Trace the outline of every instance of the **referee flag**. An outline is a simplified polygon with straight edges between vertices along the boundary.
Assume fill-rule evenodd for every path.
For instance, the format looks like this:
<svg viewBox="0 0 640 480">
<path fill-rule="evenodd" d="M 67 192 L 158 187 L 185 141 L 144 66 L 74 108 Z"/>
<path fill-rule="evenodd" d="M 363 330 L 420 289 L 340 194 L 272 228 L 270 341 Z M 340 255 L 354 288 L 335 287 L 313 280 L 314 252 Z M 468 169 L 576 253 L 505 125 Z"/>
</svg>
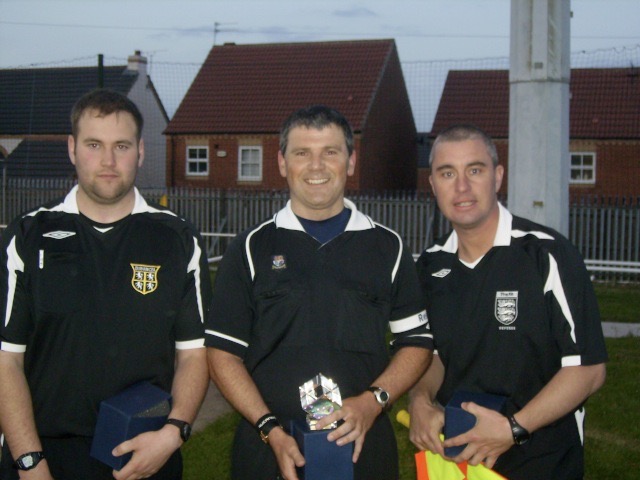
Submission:
<svg viewBox="0 0 640 480">
<path fill-rule="evenodd" d="M 466 461 L 459 464 L 454 463 L 445 459 L 439 455 L 428 451 L 418 451 L 415 455 L 416 469 L 417 473 L 416 480 L 507 480 L 506 478 L 481 464 L 474 466 L 468 465 Z M 407 427 L 410 425 L 410 416 L 406 410 L 400 410 L 396 418 L 398 422 Z"/>
</svg>

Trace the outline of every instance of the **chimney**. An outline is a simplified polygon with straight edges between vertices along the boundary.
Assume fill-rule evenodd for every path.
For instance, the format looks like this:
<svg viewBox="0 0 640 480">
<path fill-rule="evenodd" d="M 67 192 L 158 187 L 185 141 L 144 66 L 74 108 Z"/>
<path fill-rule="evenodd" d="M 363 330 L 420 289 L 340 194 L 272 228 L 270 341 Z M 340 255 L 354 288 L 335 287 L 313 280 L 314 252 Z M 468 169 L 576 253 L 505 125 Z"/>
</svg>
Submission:
<svg viewBox="0 0 640 480">
<path fill-rule="evenodd" d="M 128 63 L 127 70 L 133 72 L 137 72 L 141 75 L 146 75 L 147 58 L 141 55 L 141 51 L 136 49 L 135 54 L 128 57 Z"/>
</svg>

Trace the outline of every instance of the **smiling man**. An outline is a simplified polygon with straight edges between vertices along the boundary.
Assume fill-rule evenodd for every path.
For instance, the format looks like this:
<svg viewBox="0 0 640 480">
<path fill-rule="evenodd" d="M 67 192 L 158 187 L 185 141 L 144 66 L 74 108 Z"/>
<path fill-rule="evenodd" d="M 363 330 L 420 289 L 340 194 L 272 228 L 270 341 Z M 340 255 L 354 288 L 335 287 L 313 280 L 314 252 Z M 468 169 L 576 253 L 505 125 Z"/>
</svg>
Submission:
<svg viewBox="0 0 640 480">
<path fill-rule="evenodd" d="M 354 472 L 356 480 L 396 480 L 398 476 L 397 449 L 393 430 L 385 411 L 418 379 L 430 362 L 432 340 L 424 311 L 414 261 L 398 234 L 374 222 L 343 196 L 347 178 L 355 172 L 356 156 L 351 128 L 340 112 L 319 105 L 296 111 L 285 123 L 280 135 L 279 171 L 289 184 L 290 202 L 271 219 L 237 237 L 229 247 L 217 273 L 211 313 L 205 330 L 211 376 L 227 399 L 244 416 L 236 433 L 232 456 L 232 479 L 251 480 L 297 479 L 296 471 L 305 461 L 293 438 L 284 429 L 292 419 L 306 418 L 300 404 L 298 387 L 321 372 L 338 383 L 344 406 L 318 423 L 319 429 L 336 421 L 341 423 L 327 438 L 348 449 L 353 441 Z M 390 361 L 384 337 L 389 327 L 395 338 L 395 353 Z"/>
<path fill-rule="evenodd" d="M 606 353 L 595 294 L 580 254 L 570 242 L 556 231 L 512 215 L 497 199 L 503 176 L 493 141 L 477 127 L 459 124 L 440 133 L 433 144 L 430 161 L 431 170 L 430 183 L 440 209 L 454 230 L 425 251 L 418 260 L 418 268 L 437 351 L 430 368 L 410 393 L 411 439 L 420 448 L 444 455 L 444 447 L 468 445 L 454 461 L 468 460 L 473 465 L 483 462 L 511 480 L 528 479 L 579 479 L 583 477 L 583 439 L 584 401 L 604 383 Z M 441 443 L 439 438 L 444 422 L 443 407 L 457 390 L 488 393 L 507 397 L 506 416 L 470 403 L 462 406 L 477 417 L 477 424 L 470 431 Z"/>
<path fill-rule="evenodd" d="M 77 173 L 78 183 L 66 196 L 18 217 L 4 233 L 0 258 L 0 419 L 5 436 L 0 473 L 2 480 L 22 478 L 68 480 L 132 479 L 145 478 L 176 480 L 183 475 L 179 448 L 186 439 L 209 382 L 204 344 L 203 322 L 211 297 L 208 263 L 200 235 L 190 224 L 165 208 L 149 204 L 133 185 L 144 158 L 143 119 L 136 105 L 122 94 L 100 88 L 81 97 L 72 110 L 68 151 Z M 112 453 L 117 456 L 132 452 L 132 459 L 118 472 L 89 456 L 100 402 L 143 380 L 172 393 L 171 421 L 158 431 L 144 433 L 118 445 Z"/>
<path fill-rule="evenodd" d="M 278 164 L 281 175 L 287 179 L 290 189 L 291 205 L 296 214 L 309 220 L 321 221 L 339 214 L 344 210 L 343 198 L 347 177 L 353 175 L 355 167 L 355 151 L 346 144 L 344 131 L 335 124 L 329 124 L 321 129 L 302 127 L 291 129 L 287 137 L 287 142 L 285 146 L 286 156 L 280 151 L 278 157 Z"/>
</svg>

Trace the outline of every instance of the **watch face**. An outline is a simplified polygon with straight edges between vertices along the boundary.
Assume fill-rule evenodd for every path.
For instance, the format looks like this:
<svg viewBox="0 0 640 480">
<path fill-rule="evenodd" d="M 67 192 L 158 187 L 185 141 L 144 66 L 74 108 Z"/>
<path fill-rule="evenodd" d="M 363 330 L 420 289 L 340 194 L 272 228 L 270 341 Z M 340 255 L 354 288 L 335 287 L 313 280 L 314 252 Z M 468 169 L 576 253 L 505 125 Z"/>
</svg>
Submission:
<svg viewBox="0 0 640 480">
<path fill-rule="evenodd" d="M 40 461 L 44 456 L 42 452 L 30 452 L 19 457 L 14 463 L 14 467 L 20 470 L 29 470 L 36 467 Z"/>
<path fill-rule="evenodd" d="M 518 445 L 522 445 L 526 443 L 529 439 L 530 437 L 531 436 L 527 433 L 522 432 L 518 434 L 515 439 L 515 443 Z"/>
<path fill-rule="evenodd" d="M 373 386 L 368 388 L 368 392 L 369 391 L 373 393 L 376 400 L 382 408 L 384 412 L 388 409 L 389 405 L 390 397 L 389 393 L 380 387 Z"/>
</svg>

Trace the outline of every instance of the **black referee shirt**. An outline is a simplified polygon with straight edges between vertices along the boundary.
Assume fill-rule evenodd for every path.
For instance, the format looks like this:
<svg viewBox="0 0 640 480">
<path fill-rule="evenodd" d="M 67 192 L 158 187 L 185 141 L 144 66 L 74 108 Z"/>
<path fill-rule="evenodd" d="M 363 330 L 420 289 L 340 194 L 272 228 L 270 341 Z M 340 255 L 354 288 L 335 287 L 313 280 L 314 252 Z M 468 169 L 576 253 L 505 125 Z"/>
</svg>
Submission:
<svg viewBox="0 0 640 480">
<path fill-rule="evenodd" d="M 99 402 L 137 381 L 147 380 L 170 392 L 174 372 L 175 350 L 203 347 L 203 322 L 210 300 L 210 282 L 206 256 L 198 233 L 190 224 L 162 207 L 149 205 L 137 191 L 133 213 L 112 225 L 95 226 L 78 212 L 75 187 L 63 201 L 51 203 L 14 221 L 4 234 L 1 256 L 0 294 L 2 321 L 0 328 L 1 350 L 25 353 L 25 371 L 32 394 L 37 427 L 42 436 L 93 435 Z"/>
<path fill-rule="evenodd" d="M 456 389 L 478 391 L 508 396 L 510 413 L 517 412 L 533 398 L 562 367 L 599 364 L 606 361 L 607 357 L 596 299 L 589 276 L 579 253 L 569 241 L 553 230 L 512 215 L 500 204 L 500 221 L 493 248 L 474 265 L 466 265 L 457 258 L 458 243 L 455 232 L 425 251 L 418 260 L 418 269 L 426 297 L 426 305 L 437 351 L 445 367 L 444 381 L 437 399 L 445 405 Z M 521 447 L 514 447 L 500 457 L 496 469 L 511 478 L 579 478 L 573 474 L 582 468 L 582 445 L 583 411 L 579 410 L 552 425 L 535 432 L 530 442 Z"/>
<path fill-rule="evenodd" d="M 242 234 L 229 246 L 217 274 L 211 311 L 206 326 L 206 345 L 227 351 L 242 358 L 269 407 L 283 420 L 305 417 L 300 405 L 298 387 L 320 372 L 338 382 L 343 398 L 361 394 L 387 366 L 389 359 L 385 336 L 389 326 L 394 334 L 396 346 L 414 345 L 432 348 L 432 339 L 425 314 L 414 262 L 399 236 L 358 211 L 352 202 L 345 200 L 345 206 L 353 211 L 345 232 L 323 245 L 305 232 L 289 204 L 268 221 Z"/>
</svg>

